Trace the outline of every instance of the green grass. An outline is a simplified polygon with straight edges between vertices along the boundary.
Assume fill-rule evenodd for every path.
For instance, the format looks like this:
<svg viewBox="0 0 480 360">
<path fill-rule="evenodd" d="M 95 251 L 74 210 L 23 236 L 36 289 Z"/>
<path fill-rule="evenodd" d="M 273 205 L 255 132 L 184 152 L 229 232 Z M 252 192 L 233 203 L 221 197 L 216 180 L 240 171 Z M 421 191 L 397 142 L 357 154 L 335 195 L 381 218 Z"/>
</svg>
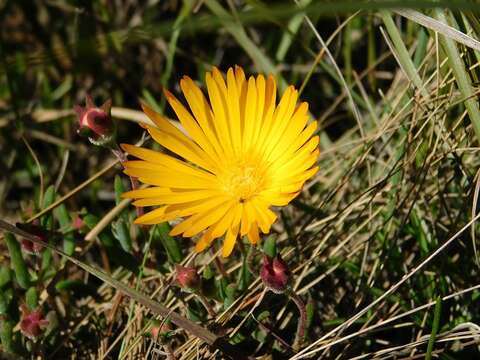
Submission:
<svg viewBox="0 0 480 360">
<path fill-rule="evenodd" d="M 350 1 L 204 1 L 130 2 L 130 7 L 96 0 L 86 5 L 69 2 L 12 2 L 2 5 L 0 44 L 0 152 L 0 219 L 23 229 L 9 228 L 0 234 L 0 357 L 129 359 L 164 357 L 187 359 L 249 355 L 254 357 L 347 359 L 394 358 L 478 358 L 479 288 L 476 250 L 480 124 L 478 99 L 480 75 L 478 44 L 480 5 L 477 1 L 354 2 Z M 143 136 L 140 100 L 173 118 L 161 91 L 164 86 L 182 99 L 178 83 L 184 74 L 203 84 L 205 72 L 216 66 L 223 72 L 237 63 L 249 74 L 271 73 L 276 76 L 280 92 L 290 84 L 301 90 L 301 99 L 308 102 L 311 118 L 319 120 L 320 149 L 319 172 L 288 207 L 282 208 L 271 233 L 254 252 L 246 240 L 227 260 L 220 257 L 220 240 L 210 250 L 194 256 L 192 239 L 168 236 L 169 223 L 146 228 L 133 225 L 136 209 L 118 195 L 132 186 L 111 151 L 77 135 L 73 105 L 83 105 L 87 92 L 99 103 L 112 98 L 119 143 L 138 143 L 160 150 L 152 140 Z M 262 262 L 262 253 L 281 254 L 291 270 L 290 288 L 306 302 L 306 337 L 297 339 L 298 309 L 288 296 L 265 292 L 258 271 Z M 20 333 L 21 305 L 40 310 L 49 323 L 34 342 Z M 174 280 L 176 263 L 198 266 L 204 296 L 181 290 Z M 39 230 L 24 224 L 41 226 L 45 248 L 38 254 L 27 254 L 19 242 Z M 156 339 L 151 328 L 163 325 Z"/>
</svg>

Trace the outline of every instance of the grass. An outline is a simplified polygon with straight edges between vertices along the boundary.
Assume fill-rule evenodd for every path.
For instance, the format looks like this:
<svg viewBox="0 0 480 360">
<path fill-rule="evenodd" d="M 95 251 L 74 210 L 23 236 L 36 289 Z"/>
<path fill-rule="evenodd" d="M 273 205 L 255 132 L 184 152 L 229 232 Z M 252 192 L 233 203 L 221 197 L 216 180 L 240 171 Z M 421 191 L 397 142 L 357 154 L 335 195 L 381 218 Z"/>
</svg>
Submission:
<svg viewBox="0 0 480 360">
<path fill-rule="evenodd" d="M 0 180 L 1 219 L 0 254 L 0 357 L 125 359 L 148 358 L 191 359 L 273 355 L 274 359 L 477 358 L 480 320 L 477 245 L 478 216 L 480 115 L 478 104 L 480 26 L 478 20 L 480 5 L 476 2 L 439 2 L 404 2 L 410 9 L 398 9 L 399 2 L 280 2 L 204 1 L 129 3 L 131 7 L 96 0 L 84 6 L 60 2 L 3 4 L 0 58 L 0 140 L 2 176 Z M 210 250 L 195 256 L 191 239 L 168 236 L 169 223 L 146 228 L 133 225 L 136 210 L 118 196 L 131 185 L 108 148 L 94 146 L 76 134 L 77 121 L 72 110 L 89 92 L 99 104 L 111 97 L 119 142 L 154 144 L 136 123 L 148 121 L 140 111 L 139 100 L 173 118 L 161 91 L 164 86 L 179 96 L 179 79 L 185 74 L 202 83 L 204 72 L 217 65 L 222 71 L 238 63 L 249 73 L 274 73 L 281 89 L 293 83 L 320 126 L 320 171 L 289 206 L 282 208 L 270 235 L 263 238 L 261 248 L 254 250 L 246 241 L 224 260 L 217 241 Z M 266 292 L 258 273 L 262 261 L 261 252 L 281 254 L 291 270 L 290 288 L 306 303 L 306 334 L 302 340 L 296 337 L 299 314 L 296 304 L 285 294 Z M 198 266 L 205 297 L 182 290 L 174 280 L 177 263 Z M 38 311 L 50 322 L 33 341 L 20 332 L 21 304 Z M 35 241 L 40 228 L 44 246 L 36 256 L 25 252 L 25 239 Z M 214 309 L 214 316 L 205 309 L 205 301 Z"/>
</svg>

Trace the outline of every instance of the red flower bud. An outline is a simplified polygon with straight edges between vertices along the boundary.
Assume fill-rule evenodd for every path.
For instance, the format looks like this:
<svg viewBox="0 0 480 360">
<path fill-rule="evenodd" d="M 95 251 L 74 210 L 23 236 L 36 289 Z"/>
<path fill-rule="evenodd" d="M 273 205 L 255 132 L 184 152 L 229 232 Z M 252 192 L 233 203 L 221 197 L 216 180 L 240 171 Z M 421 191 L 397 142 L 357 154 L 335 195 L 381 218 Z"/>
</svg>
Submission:
<svg viewBox="0 0 480 360">
<path fill-rule="evenodd" d="M 176 279 L 178 283 L 182 288 L 193 291 L 200 289 L 201 281 L 200 277 L 197 273 L 196 269 L 192 267 L 184 267 L 177 264 L 176 267 Z"/>
<path fill-rule="evenodd" d="M 48 320 L 44 319 L 42 315 L 40 310 L 35 310 L 30 312 L 26 306 L 23 303 L 20 308 L 22 313 L 20 324 L 20 328 L 23 335 L 31 339 L 34 339 L 38 337 L 49 323 Z"/>
<path fill-rule="evenodd" d="M 48 234 L 46 230 L 42 227 L 38 225 L 32 224 L 25 224 L 17 223 L 16 226 L 25 231 L 30 233 L 30 234 L 34 235 L 44 242 L 48 242 Z M 25 238 L 20 241 L 22 250 L 29 254 L 33 254 L 38 255 L 42 251 L 44 247 L 42 245 Z"/>
<path fill-rule="evenodd" d="M 264 255 L 263 259 L 263 263 L 260 275 L 265 286 L 272 291 L 279 294 L 283 293 L 286 291 L 289 279 L 290 272 L 286 263 L 282 259 L 280 255 L 278 255 L 272 259 L 268 255 Z"/>
<path fill-rule="evenodd" d="M 74 109 L 78 116 L 79 124 L 78 134 L 89 136 L 88 137 L 91 142 L 96 145 L 103 145 L 111 140 L 115 132 L 115 128 L 111 116 L 111 100 L 107 100 L 104 104 L 99 107 L 95 106 L 91 97 L 87 94 L 86 101 L 86 108 L 77 105 Z"/>
<path fill-rule="evenodd" d="M 77 230 L 81 230 L 84 226 L 85 225 L 84 222 L 81 217 L 77 214 L 76 214 L 72 221 L 72 227 Z"/>
<path fill-rule="evenodd" d="M 43 246 L 30 240 L 26 239 L 22 239 L 21 242 L 21 248 L 25 253 L 33 255 L 37 255 L 43 250 Z"/>
<path fill-rule="evenodd" d="M 169 322 L 154 320 L 151 328 L 150 329 L 150 334 L 154 339 L 158 338 L 160 334 L 161 335 L 165 334 L 172 330 L 172 328 Z"/>
</svg>

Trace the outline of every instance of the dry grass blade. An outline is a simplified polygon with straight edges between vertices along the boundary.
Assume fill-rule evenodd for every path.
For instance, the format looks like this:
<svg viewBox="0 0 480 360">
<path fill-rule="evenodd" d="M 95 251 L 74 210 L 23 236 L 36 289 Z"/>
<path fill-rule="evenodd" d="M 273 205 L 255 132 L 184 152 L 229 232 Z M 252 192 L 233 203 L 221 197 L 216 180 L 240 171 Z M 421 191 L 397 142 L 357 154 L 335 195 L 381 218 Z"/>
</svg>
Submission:
<svg viewBox="0 0 480 360">
<path fill-rule="evenodd" d="M 408 9 L 400 9 L 396 10 L 392 10 L 396 13 L 402 16 L 428 28 L 469 47 L 478 51 L 480 51 L 480 43 L 479 41 L 464 33 L 440 21 L 414 10 Z"/>
<path fill-rule="evenodd" d="M 36 214 L 27 220 L 27 222 L 31 222 L 54 209 L 60 205 L 66 200 L 91 183 L 103 175 L 112 168 L 118 163 L 118 161 L 114 161 L 98 172 L 93 176 L 76 187 L 49 206 Z"/>
</svg>

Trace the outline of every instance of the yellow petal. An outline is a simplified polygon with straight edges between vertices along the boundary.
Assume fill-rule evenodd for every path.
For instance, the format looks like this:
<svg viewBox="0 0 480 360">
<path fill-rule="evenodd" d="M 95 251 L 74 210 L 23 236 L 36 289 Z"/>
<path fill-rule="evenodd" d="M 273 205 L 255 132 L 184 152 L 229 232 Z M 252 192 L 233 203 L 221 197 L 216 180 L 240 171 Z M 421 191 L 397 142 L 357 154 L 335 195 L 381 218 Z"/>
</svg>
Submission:
<svg viewBox="0 0 480 360">
<path fill-rule="evenodd" d="M 200 89 L 189 77 L 185 76 L 180 83 L 181 88 L 187 102 L 196 120 L 202 129 L 204 133 L 221 159 L 224 152 L 219 143 L 215 128 L 212 111 L 210 105 Z"/>
<path fill-rule="evenodd" d="M 223 94 L 223 89 L 219 89 L 218 81 L 215 80 L 210 73 L 207 73 L 206 78 L 207 88 L 211 105 L 214 115 L 214 123 L 216 131 L 218 135 L 219 141 L 223 148 L 226 153 L 231 153 L 233 149 L 232 148 L 230 132 L 228 128 L 226 108 L 227 101 L 226 100 L 226 94 Z M 218 77 L 217 73 L 214 68 L 213 76 Z"/>
<path fill-rule="evenodd" d="M 218 191 L 202 190 L 197 190 L 193 191 L 176 191 L 165 194 L 161 194 L 160 196 L 150 197 L 143 198 L 134 202 L 133 205 L 138 206 L 151 206 L 163 204 L 163 205 L 190 202 L 197 200 L 207 199 L 213 197 L 218 194 Z"/>
<path fill-rule="evenodd" d="M 177 235 L 181 233 L 186 237 L 191 237 L 197 234 L 226 216 L 228 216 L 229 211 L 232 207 L 232 203 L 227 201 L 221 205 L 213 209 L 195 215 L 184 221 L 184 223 L 179 224 L 172 229 L 171 235 Z M 213 238 L 215 238 L 223 234 L 217 235 L 213 231 L 212 234 Z"/>
<path fill-rule="evenodd" d="M 299 156 L 290 160 L 288 163 L 286 163 L 275 169 L 276 173 L 276 181 L 282 181 L 283 178 L 292 176 L 302 172 L 308 169 L 314 165 L 318 159 L 319 150 L 317 149 L 312 152 L 305 151 L 303 154 L 299 154 Z"/>
<path fill-rule="evenodd" d="M 228 196 L 221 194 L 211 197 L 205 200 L 197 200 L 186 203 L 179 203 L 168 205 L 166 209 L 165 216 L 166 220 L 170 220 L 179 217 L 184 217 L 192 215 L 198 213 L 202 213 L 210 211 L 215 208 L 231 200 Z"/>
<path fill-rule="evenodd" d="M 311 138 L 317 127 L 317 123 L 318 122 L 314 121 L 307 126 L 295 140 L 280 157 L 275 160 L 276 162 L 283 163 L 287 160 L 300 148 Z"/>
<path fill-rule="evenodd" d="M 294 143 L 307 123 L 308 119 L 308 103 L 303 102 L 296 110 L 290 121 L 288 126 L 284 133 L 280 142 L 282 146 L 277 147 L 270 155 L 267 159 L 267 161 L 274 161 L 279 158 L 285 153 L 287 152 L 293 142 Z"/>
<path fill-rule="evenodd" d="M 252 206 L 250 202 L 251 201 L 247 201 L 243 203 L 243 208 L 241 222 L 241 234 L 242 236 L 246 234 L 247 234 L 250 229 L 255 218 L 255 211 Z"/>
<path fill-rule="evenodd" d="M 213 174 L 209 173 L 198 168 L 194 168 L 183 162 L 173 158 L 165 160 L 164 164 L 153 163 L 151 162 L 138 160 L 128 161 L 123 162 L 122 164 L 125 168 L 132 169 L 151 171 L 157 170 L 158 171 L 171 171 L 173 176 L 192 176 L 204 179 L 210 181 L 216 181 L 217 179 Z M 168 161 L 170 160 L 176 160 L 174 161 Z"/>
<path fill-rule="evenodd" d="M 215 239 L 223 235 L 231 226 L 232 220 L 233 222 L 234 213 L 233 204 L 228 210 L 212 227 L 212 235 Z"/>
<path fill-rule="evenodd" d="M 295 183 L 300 182 L 304 182 L 309 179 L 318 172 L 318 167 L 314 167 L 310 169 L 299 174 L 296 174 L 289 177 L 285 178 L 282 179 L 282 183 L 287 184 Z"/>
<path fill-rule="evenodd" d="M 205 250 L 211 244 L 214 239 L 211 235 L 211 231 L 207 230 L 201 237 L 196 244 L 195 249 L 196 252 L 201 252 Z"/>
<path fill-rule="evenodd" d="M 226 234 L 222 250 L 222 255 L 224 258 L 228 257 L 231 253 L 235 244 L 239 228 L 239 225 L 236 225 L 236 226 L 229 228 Z"/>
<path fill-rule="evenodd" d="M 179 132 L 176 134 L 167 133 L 147 125 L 146 128 L 149 133 L 156 142 L 185 159 L 213 173 L 217 170 L 216 164 L 209 159 L 201 148 Z M 177 135 L 180 133 L 181 137 Z"/>
<path fill-rule="evenodd" d="M 296 197 L 299 193 L 298 191 L 293 193 L 280 193 L 276 191 L 265 191 L 259 194 L 259 196 L 266 202 L 274 206 L 284 206 L 286 205 Z"/>
<path fill-rule="evenodd" d="M 227 73 L 227 90 L 228 112 L 229 124 L 231 128 L 232 142 L 233 150 L 235 154 L 240 154 L 242 143 L 242 134 L 240 113 L 239 102 L 239 96 L 240 92 L 237 88 L 237 83 L 235 77 L 234 72 L 232 68 L 230 68 Z"/>
<path fill-rule="evenodd" d="M 256 122 L 257 100 L 257 92 L 255 80 L 253 76 L 251 76 L 248 81 L 247 94 L 246 101 L 245 120 L 243 132 L 243 147 L 244 151 L 248 151 L 248 150 L 252 144 L 251 142 L 255 130 Z"/>
<path fill-rule="evenodd" d="M 212 225 L 212 236 L 215 238 L 222 236 L 228 229 L 233 227 L 239 225 L 240 220 L 242 211 L 242 205 L 238 204 L 234 205 L 232 205 L 225 214 L 216 224 Z"/>
<path fill-rule="evenodd" d="M 171 193 L 171 190 L 167 188 L 161 187 L 151 187 L 149 188 L 132 190 L 127 192 L 122 193 L 121 197 L 124 198 L 128 198 L 133 199 L 138 198 L 157 197 L 163 195 L 165 195 Z"/>
<path fill-rule="evenodd" d="M 298 96 L 298 91 L 295 90 L 293 86 L 290 86 L 285 93 L 281 100 L 279 105 L 275 111 L 273 118 L 273 125 L 269 133 L 269 140 L 266 144 L 264 154 L 268 158 L 271 152 L 274 151 L 279 144 L 282 139 L 286 128 L 289 123 L 294 112 Z"/>
<path fill-rule="evenodd" d="M 177 177 L 172 177 L 172 172 L 167 170 L 162 171 L 160 170 L 151 170 L 126 168 L 123 172 L 130 176 L 137 177 L 142 182 L 151 185 L 166 187 L 186 189 L 215 189 L 219 187 L 216 181 L 212 181 L 192 176 L 181 175 L 177 175 Z"/>
<path fill-rule="evenodd" d="M 196 143 L 202 148 L 212 161 L 218 162 L 219 160 L 218 156 L 215 152 L 212 146 L 202 130 L 199 125 L 184 106 L 180 103 L 176 97 L 167 90 L 164 91 L 164 92 L 168 102 L 173 109 L 181 123 L 185 129 Z"/>
<path fill-rule="evenodd" d="M 193 162 L 206 169 L 212 170 L 212 163 L 206 160 L 208 158 L 203 150 L 161 115 L 157 113 L 145 104 L 142 104 L 143 111 L 157 126 L 157 128 L 152 127 L 147 125 L 146 127 L 148 131 L 154 139 L 157 142 L 173 152 L 188 160 Z"/>
<path fill-rule="evenodd" d="M 254 245 L 258 243 L 259 241 L 259 235 L 257 223 L 253 222 L 247 235 L 248 238 L 251 243 L 252 244 Z"/>
<path fill-rule="evenodd" d="M 263 233 L 268 233 L 272 224 L 276 220 L 276 216 L 266 205 L 261 203 L 263 202 L 258 198 L 251 200 L 252 206 L 256 214 L 256 218 L 259 225 Z"/>
<path fill-rule="evenodd" d="M 142 224 L 149 225 L 159 223 L 163 221 L 159 220 L 164 216 L 166 208 L 167 207 L 160 207 L 141 216 L 136 219 L 135 219 L 134 223 L 137 224 Z"/>
<path fill-rule="evenodd" d="M 257 101 L 256 105 L 257 110 L 255 116 L 256 116 L 255 123 L 255 127 L 254 131 L 252 135 L 251 143 L 256 145 L 256 143 L 264 124 L 264 118 L 265 96 L 266 85 L 264 75 L 259 75 L 256 80 L 256 85 Z"/>
</svg>

